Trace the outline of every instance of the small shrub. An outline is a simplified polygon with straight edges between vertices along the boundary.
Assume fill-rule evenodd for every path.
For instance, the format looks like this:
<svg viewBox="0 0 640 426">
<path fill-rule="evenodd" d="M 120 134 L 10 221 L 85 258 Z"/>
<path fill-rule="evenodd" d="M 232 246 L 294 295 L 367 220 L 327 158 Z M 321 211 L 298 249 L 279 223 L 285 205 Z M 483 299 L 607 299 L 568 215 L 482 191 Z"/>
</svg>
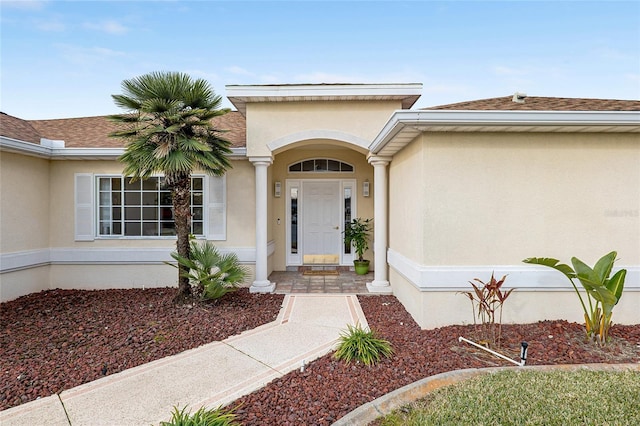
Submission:
<svg viewBox="0 0 640 426">
<path fill-rule="evenodd" d="M 480 321 L 482 325 L 482 338 L 490 345 L 499 347 L 501 340 L 501 329 L 503 304 L 513 291 L 513 288 L 507 291 L 500 291 L 506 279 L 506 275 L 499 280 L 495 280 L 493 272 L 490 281 L 486 283 L 477 278 L 474 279 L 480 286 L 471 281 L 469 283 L 473 286 L 474 292 L 460 292 L 469 298 L 472 304 L 474 323 L 477 330 L 476 309 L 477 305 L 477 317 Z M 496 314 L 498 314 L 498 318 L 496 322 Z"/>
<path fill-rule="evenodd" d="M 378 338 L 376 334 L 373 330 L 365 330 L 359 325 L 353 326 L 349 324 L 347 332 L 341 333 L 339 340 L 339 345 L 334 355 L 336 359 L 345 361 L 347 363 L 354 361 L 359 361 L 366 365 L 371 365 L 376 363 L 380 360 L 382 356 L 389 357 L 394 353 L 390 343 L 383 339 Z"/>
<path fill-rule="evenodd" d="M 606 344 L 611 323 L 613 309 L 622 296 L 627 269 L 621 269 L 611 277 L 610 276 L 618 252 L 612 251 L 598 260 L 593 269 L 576 257 L 571 257 L 573 268 L 565 264 L 560 264 L 558 259 L 548 258 L 528 258 L 523 260 L 524 263 L 541 265 L 555 269 L 565 275 L 571 283 L 579 299 L 584 313 L 586 333 L 588 338 L 601 345 Z M 574 278 L 580 282 L 586 293 L 587 305 L 583 300 L 582 296 L 575 283 Z"/>
<path fill-rule="evenodd" d="M 246 279 L 249 273 L 246 267 L 241 265 L 236 255 L 232 253 L 222 255 L 211 241 L 198 242 L 193 239 L 190 243 L 190 258 L 186 258 L 173 251 L 171 255 L 178 263 L 189 269 L 188 273 L 184 274 L 195 288 L 194 293 L 198 294 L 204 300 L 216 300 L 228 293 L 237 289 Z"/>
<path fill-rule="evenodd" d="M 235 420 L 236 415 L 233 413 L 234 409 L 224 409 L 220 407 L 208 410 L 203 407 L 198 410 L 194 413 L 186 412 L 186 406 L 181 411 L 176 407 L 173 408 L 171 421 L 167 422 L 161 422 L 159 426 L 237 426 L 241 424 Z"/>
</svg>

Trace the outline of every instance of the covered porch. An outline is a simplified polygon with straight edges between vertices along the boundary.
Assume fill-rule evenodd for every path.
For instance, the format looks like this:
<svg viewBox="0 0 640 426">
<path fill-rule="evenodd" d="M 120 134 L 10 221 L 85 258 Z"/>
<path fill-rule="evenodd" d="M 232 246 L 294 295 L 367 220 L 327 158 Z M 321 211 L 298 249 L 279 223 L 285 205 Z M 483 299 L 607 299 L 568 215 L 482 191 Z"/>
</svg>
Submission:
<svg viewBox="0 0 640 426">
<path fill-rule="evenodd" d="M 280 294 L 306 293 L 319 294 L 368 294 L 367 283 L 372 281 L 374 277 L 373 272 L 363 275 L 359 275 L 352 271 L 341 271 L 335 270 L 324 273 L 314 270 L 310 273 L 301 271 L 274 271 L 269 277 L 269 281 L 276 283 L 275 293 Z"/>
</svg>

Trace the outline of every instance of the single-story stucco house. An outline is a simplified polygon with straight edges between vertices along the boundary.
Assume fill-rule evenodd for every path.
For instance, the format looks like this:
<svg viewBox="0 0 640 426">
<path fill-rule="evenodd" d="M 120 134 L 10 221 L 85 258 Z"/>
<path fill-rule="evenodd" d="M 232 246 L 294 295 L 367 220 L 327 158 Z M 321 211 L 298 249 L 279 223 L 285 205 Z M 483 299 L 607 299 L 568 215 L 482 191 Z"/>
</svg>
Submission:
<svg viewBox="0 0 640 426">
<path fill-rule="evenodd" d="M 423 328 L 473 321 L 469 300 L 457 293 L 470 289 L 469 281 L 508 274 L 505 286 L 517 288 L 505 305 L 504 322 L 531 322 L 550 318 L 582 322 L 582 312 L 569 281 L 556 271 L 522 263 L 526 257 L 554 257 L 566 262 L 575 255 L 590 265 L 610 250 L 619 252 L 616 267 L 628 269 L 625 291 L 612 319 L 619 323 L 640 323 L 640 101 L 509 96 L 422 109 L 411 109 L 421 94 L 422 84 L 314 84 L 306 85 L 227 85 L 226 94 L 237 110 L 218 118 L 216 124 L 233 143 L 233 167 L 223 178 L 193 174 L 193 234 L 215 242 L 222 250 L 234 252 L 252 269 L 251 292 L 272 292 L 276 284 L 268 280 L 273 271 L 295 270 L 305 264 L 351 265 L 355 253 L 341 241 L 344 224 L 354 217 L 374 218 L 374 237 L 370 254 L 375 277 L 367 286 L 372 293 L 393 293 Z M 160 177 L 133 184 L 123 177 L 118 157 L 124 150 L 119 140 L 107 137 L 115 126 L 105 117 L 30 120 L 0 114 L 0 290 L 3 301 L 48 288 L 96 289 L 176 285 L 176 270 L 164 264 L 175 247 L 170 207 Z"/>
</svg>

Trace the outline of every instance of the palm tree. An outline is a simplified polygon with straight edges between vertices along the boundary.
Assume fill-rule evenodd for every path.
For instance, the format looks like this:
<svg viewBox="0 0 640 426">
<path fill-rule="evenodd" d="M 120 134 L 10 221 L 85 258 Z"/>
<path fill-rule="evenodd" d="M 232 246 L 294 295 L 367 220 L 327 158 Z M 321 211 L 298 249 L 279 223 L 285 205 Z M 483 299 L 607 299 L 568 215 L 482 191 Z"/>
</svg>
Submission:
<svg viewBox="0 0 640 426">
<path fill-rule="evenodd" d="M 119 159 L 124 165 L 123 173 L 134 180 L 147 178 L 156 173 L 163 173 L 167 187 L 171 190 L 173 210 L 177 240 L 177 253 L 184 258 L 190 258 L 190 209 L 191 175 L 194 170 L 201 170 L 208 174 L 220 176 L 231 166 L 228 156 L 231 143 L 220 136 L 221 130 L 214 128 L 211 119 L 227 113 L 229 109 L 220 109 L 221 97 L 215 94 L 209 83 L 202 79 L 193 80 L 188 74 L 173 72 L 154 72 L 121 82 L 123 94 L 112 95 L 115 104 L 128 111 L 123 114 L 110 116 L 111 120 L 121 124 L 121 129 L 109 135 L 126 141 L 126 149 Z M 179 267 L 179 288 L 175 301 L 180 302 L 190 299 L 191 287 L 184 266 Z"/>
</svg>

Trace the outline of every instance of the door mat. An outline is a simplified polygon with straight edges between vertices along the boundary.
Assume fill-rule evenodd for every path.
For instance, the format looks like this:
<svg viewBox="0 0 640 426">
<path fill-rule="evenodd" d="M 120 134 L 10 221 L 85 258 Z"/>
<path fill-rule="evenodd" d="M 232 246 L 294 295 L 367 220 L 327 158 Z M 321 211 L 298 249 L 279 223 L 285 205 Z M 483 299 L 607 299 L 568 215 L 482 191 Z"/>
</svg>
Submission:
<svg viewBox="0 0 640 426">
<path fill-rule="evenodd" d="M 336 276 L 340 273 L 336 270 L 307 270 L 303 272 L 303 276 Z"/>
</svg>

